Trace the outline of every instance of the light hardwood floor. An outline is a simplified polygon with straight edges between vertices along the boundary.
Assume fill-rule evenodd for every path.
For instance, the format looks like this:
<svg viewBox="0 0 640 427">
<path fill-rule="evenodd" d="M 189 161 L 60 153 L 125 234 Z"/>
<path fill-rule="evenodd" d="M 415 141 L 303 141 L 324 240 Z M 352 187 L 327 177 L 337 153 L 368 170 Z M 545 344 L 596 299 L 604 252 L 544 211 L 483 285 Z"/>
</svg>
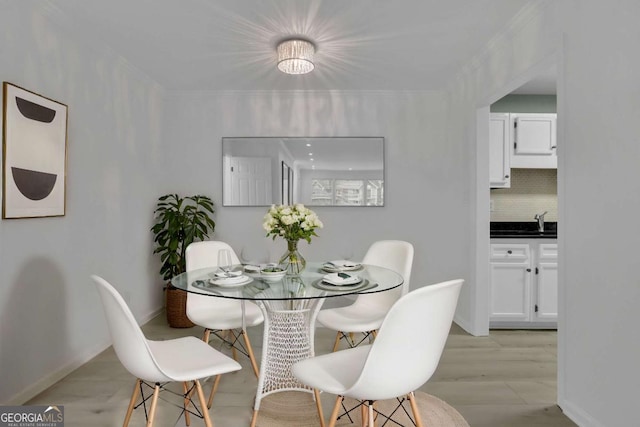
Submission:
<svg viewBox="0 0 640 427">
<path fill-rule="evenodd" d="M 490 337 L 472 337 L 454 324 L 437 371 L 432 378 L 421 390 L 438 397 L 457 409 L 473 427 L 521 427 L 576 426 L 561 411 L 556 404 L 556 331 L 491 331 Z M 121 426 L 134 381 L 120 364 L 113 350 L 109 348 L 89 362 L 27 403 L 34 405 L 64 405 L 66 427 L 95 426 Z M 245 427 L 249 425 L 254 395 L 257 383 L 247 358 L 240 357 L 243 370 L 223 376 L 211 412 L 214 424 L 218 427 Z M 168 327 L 163 316 L 158 316 L 142 328 L 149 339 L 165 339 L 188 335 L 201 336 L 201 328 L 173 329 Z M 186 425 L 175 407 L 161 403 L 157 426 Z M 333 344 L 333 332 L 319 328 L 316 332 L 316 354 L 329 352 Z M 261 350 L 262 328 L 258 327 L 249 331 L 259 361 Z M 144 426 L 144 413 L 138 408 L 132 417 L 131 426 Z M 330 411 L 334 397 L 324 393 L 322 399 L 325 411 Z M 192 417 L 191 426 L 203 425 L 202 421 Z M 210 383 L 206 383 L 205 394 L 209 391 Z"/>
</svg>

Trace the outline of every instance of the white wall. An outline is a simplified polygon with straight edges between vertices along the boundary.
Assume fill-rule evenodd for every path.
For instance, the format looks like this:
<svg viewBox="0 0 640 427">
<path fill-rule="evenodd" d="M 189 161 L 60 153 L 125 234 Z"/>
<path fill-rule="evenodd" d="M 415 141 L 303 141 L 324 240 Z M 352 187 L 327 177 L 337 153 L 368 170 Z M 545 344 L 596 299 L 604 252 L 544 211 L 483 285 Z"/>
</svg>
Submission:
<svg viewBox="0 0 640 427">
<path fill-rule="evenodd" d="M 412 242 L 415 247 L 415 258 L 411 283 L 413 288 L 457 277 L 468 279 L 468 255 L 464 249 L 469 246 L 467 187 L 470 180 L 467 164 L 470 156 L 467 150 L 444 140 L 444 97 L 438 92 L 414 93 L 392 92 L 213 92 L 209 93 L 175 93 L 170 95 L 166 106 L 167 116 L 166 124 L 167 156 L 172 159 L 173 191 L 210 194 L 217 203 L 215 238 L 229 241 L 239 254 L 244 247 L 258 246 L 270 249 L 272 259 L 277 259 L 286 249 L 284 241 L 267 239 L 261 226 L 266 207 L 221 207 L 221 137 L 226 136 L 384 136 L 386 144 L 386 206 L 373 208 L 359 207 L 314 207 L 325 226 L 310 245 L 302 243 L 299 251 L 310 260 L 334 259 L 352 251 L 354 259 L 361 258 L 371 243 L 381 239 L 400 239 Z"/>
<path fill-rule="evenodd" d="M 640 231 L 640 72 L 640 27 L 637 22 L 640 15 L 640 3 L 632 0 L 614 2 L 568 1 L 563 4 L 562 17 L 564 36 L 563 88 L 559 95 L 560 134 L 564 142 L 559 151 L 560 193 L 560 238 L 564 243 L 561 255 L 565 290 L 563 346 L 558 366 L 564 371 L 563 391 L 563 407 L 582 426 L 624 427 L 638 424 L 638 398 L 640 394 L 640 331 L 640 288 L 638 238 Z"/>
<path fill-rule="evenodd" d="M 0 403 L 21 403 L 107 346 L 109 341 L 98 297 L 89 275 L 95 272 L 113 282 L 125 295 L 139 319 L 146 319 L 161 306 L 161 285 L 157 279 L 157 266 L 151 259 L 151 221 L 158 185 L 166 174 L 161 147 L 162 92 L 143 75 L 128 66 L 97 41 L 88 40 L 51 8 L 43 9 L 45 2 L 4 2 L 0 6 L 0 80 L 7 81 L 69 105 L 66 217 L 0 220 Z"/>
<path fill-rule="evenodd" d="M 637 329 L 640 324 L 640 281 L 637 274 L 640 203 L 640 139 L 640 83 L 640 56 L 638 52 L 640 4 L 635 1 L 604 2 L 592 1 L 536 2 L 487 47 L 450 86 L 451 117 L 467 117 L 467 126 L 450 125 L 448 135 L 454 139 L 476 139 L 476 116 L 486 121 L 488 109 L 475 110 L 493 102 L 548 67 L 556 59 L 560 71 L 558 80 L 559 160 L 558 170 L 560 315 L 558 337 L 558 403 L 569 417 L 582 426 L 624 427 L 637 424 L 637 398 L 640 394 L 640 342 Z M 482 251 L 488 241 L 488 199 L 486 141 L 479 139 L 474 163 L 477 195 L 471 215 L 478 220 L 473 231 L 475 238 L 475 276 L 487 280 L 482 269 L 489 264 Z M 482 295 L 474 295 L 476 325 L 484 318 Z M 483 290 L 483 283 L 475 289 Z"/>
</svg>

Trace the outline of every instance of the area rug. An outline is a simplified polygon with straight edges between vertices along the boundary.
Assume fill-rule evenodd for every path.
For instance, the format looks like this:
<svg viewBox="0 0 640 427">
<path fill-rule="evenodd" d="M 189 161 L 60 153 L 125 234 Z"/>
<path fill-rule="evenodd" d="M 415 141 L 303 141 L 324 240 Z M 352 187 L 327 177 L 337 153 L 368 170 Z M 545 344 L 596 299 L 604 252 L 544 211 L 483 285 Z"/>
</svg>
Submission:
<svg viewBox="0 0 640 427">
<path fill-rule="evenodd" d="M 320 425 L 314 401 L 311 394 L 298 392 L 283 392 L 269 396 L 262 400 L 259 415 L 256 427 L 316 427 Z M 434 396 L 421 392 L 415 392 L 416 400 L 421 416 L 423 424 L 430 427 L 469 427 L 469 425 L 459 412 L 445 402 Z M 350 413 L 352 420 L 345 416 L 338 420 L 337 426 L 361 425 L 360 410 L 359 408 Z M 397 405 L 397 400 L 379 401 L 377 407 L 378 411 L 387 414 L 391 413 Z M 393 419 L 404 426 L 414 426 L 401 408 L 394 415 Z M 333 395 L 328 399 L 325 395 L 322 400 L 326 421 L 335 401 Z M 345 407 L 350 408 L 355 406 L 355 401 L 345 398 Z M 385 419 L 379 417 L 376 425 L 382 425 Z M 409 402 L 405 401 L 405 408 L 411 413 Z M 392 423 L 386 425 L 398 425 Z"/>
</svg>

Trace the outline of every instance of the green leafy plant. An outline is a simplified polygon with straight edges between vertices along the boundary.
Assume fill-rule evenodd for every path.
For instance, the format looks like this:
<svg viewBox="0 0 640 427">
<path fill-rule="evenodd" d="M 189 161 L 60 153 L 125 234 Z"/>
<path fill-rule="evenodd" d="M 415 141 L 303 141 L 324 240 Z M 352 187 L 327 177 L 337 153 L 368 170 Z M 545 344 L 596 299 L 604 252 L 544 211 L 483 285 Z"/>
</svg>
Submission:
<svg viewBox="0 0 640 427">
<path fill-rule="evenodd" d="M 188 245 L 195 241 L 204 240 L 215 228 L 215 223 L 211 216 L 214 214 L 214 203 L 209 197 L 197 195 L 182 198 L 177 194 L 168 194 L 159 198 L 154 214 L 155 223 L 151 230 L 154 235 L 155 248 L 153 254 L 160 254 L 162 264 L 160 269 L 160 273 L 164 280 L 167 281 L 186 270 L 185 261 L 185 252 Z"/>
</svg>

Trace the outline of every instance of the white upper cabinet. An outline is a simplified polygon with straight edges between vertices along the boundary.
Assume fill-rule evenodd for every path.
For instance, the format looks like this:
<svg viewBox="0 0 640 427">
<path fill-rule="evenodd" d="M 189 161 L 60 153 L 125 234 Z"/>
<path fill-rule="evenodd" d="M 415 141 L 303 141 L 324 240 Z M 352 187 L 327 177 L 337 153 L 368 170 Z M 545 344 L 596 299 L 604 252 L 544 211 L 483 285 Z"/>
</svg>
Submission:
<svg viewBox="0 0 640 427">
<path fill-rule="evenodd" d="M 556 153 L 557 145 L 556 126 L 557 114 L 535 114 L 514 113 L 510 114 L 513 143 L 511 149 L 511 168 L 540 168 L 552 169 L 557 168 L 557 157 Z"/>
<path fill-rule="evenodd" d="M 510 114 L 506 113 L 492 113 L 490 116 L 490 184 L 491 188 L 510 188 L 510 168 L 511 132 Z"/>
</svg>

